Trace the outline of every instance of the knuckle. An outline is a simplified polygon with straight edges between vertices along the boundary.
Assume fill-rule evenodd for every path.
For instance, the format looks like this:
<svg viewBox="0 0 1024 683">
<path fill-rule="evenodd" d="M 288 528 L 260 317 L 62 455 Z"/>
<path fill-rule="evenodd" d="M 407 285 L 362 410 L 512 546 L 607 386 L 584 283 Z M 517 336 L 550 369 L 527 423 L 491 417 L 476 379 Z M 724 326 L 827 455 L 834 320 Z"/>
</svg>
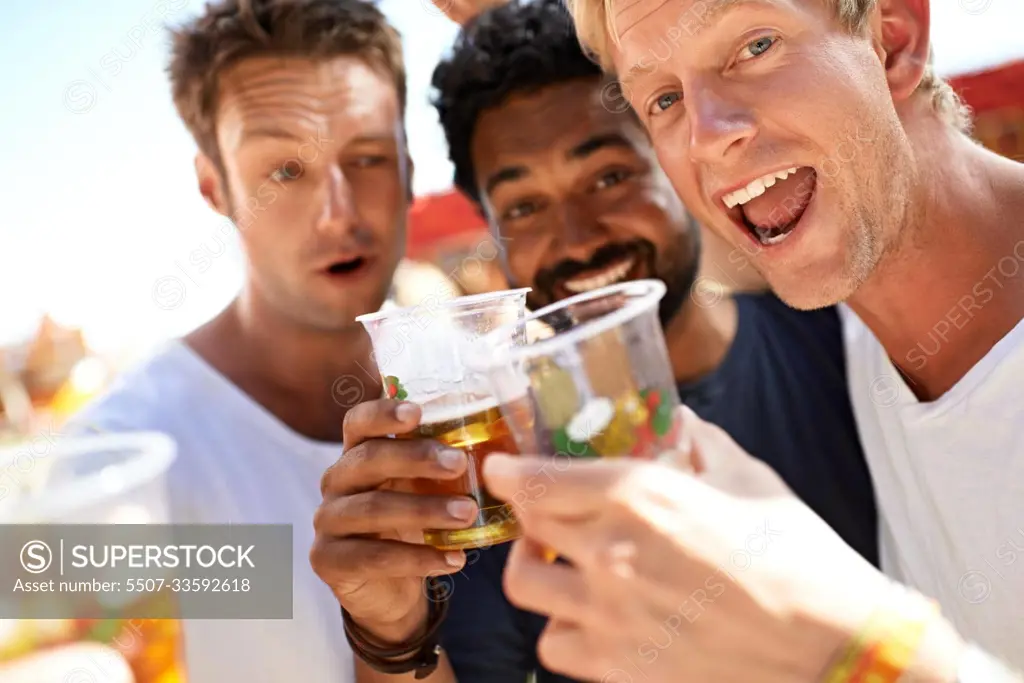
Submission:
<svg viewBox="0 0 1024 683">
<path fill-rule="evenodd" d="M 383 522 L 393 517 L 394 506 L 392 498 L 388 492 L 380 491 L 372 491 L 361 494 L 357 497 L 358 503 L 353 505 L 346 505 L 350 513 L 362 519 L 373 519 Z"/>
<path fill-rule="evenodd" d="M 327 493 L 332 487 L 332 483 L 338 466 L 340 461 L 336 461 L 325 469 L 320 479 L 320 488 L 321 498 L 325 497 Z"/>
<path fill-rule="evenodd" d="M 344 498 L 340 498 L 325 502 L 318 506 L 313 515 L 313 525 L 314 531 L 317 536 L 323 536 L 328 538 L 338 536 L 334 531 L 338 525 L 338 520 L 344 517 L 345 511 Z"/>
<path fill-rule="evenodd" d="M 446 511 L 442 511 L 442 503 L 438 500 L 432 497 L 422 496 L 417 496 L 412 503 L 413 510 L 412 517 L 417 520 L 427 520 L 436 523 L 448 520 L 448 516 Z"/>
<path fill-rule="evenodd" d="M 327 562 L 326 558 L 328 551 L 328 542 L 317 534 L 312 544 L 309 553 L 309 563 L 315 574 L 319 577 L 323 578 L 326 573 L 325 571 Z"/>
<path fill-rule="evenodd" d="M 357 437 L 360 433 L 360 428 L 365 419 L 365 414 L 367 411 L 367 403 L 361 403 L 354 406 L 345 412 L 342 422 L 343 434 L 349 439 Z"/>
<path fill-rule="evenodd" d="M 437 451 L 443 448 L 441 444 L 433 440 L 424 439 L 414 441 L 415 446 L 412 450 L 415 458 L 422 463 L 434 465 Z"/>
<path fill-rule="evenodd" d="M 636 497 L 643 488 L 633 481 L 626 481 L 621 485 L 614 488 L 608 498 L 608 505 L 606 510 L 606 514 L 608 518 L 620 520 L 634 516 L 635 512 Z"/>
<path fill-rule="evenodd" d="M 330 493 L 345 488 L 349 474 L 354 469 L 365 459 L 365 447 L 362 443 L 343 453 L 339 458 L 326 469 L 321 478 L 321 496 L 325 497 Z"/>
<path fill-rule="evenodd" d="M 324 518 L 327 514 L 325 510 L 326 504 L 322 502 L 316 509 L 313 516 L 313 529 L 318 536 L 324 528 Z"/>
<path fill-rule="evenodd" d="M 395 554 L 390 546 L 380 543 L 371 543 L 366 545 L 362 551 L 359 563 L 364 572 L 372 574 L 383 571 L 387 566 L 396 564 L 398 558 L 394 557 Z"/>
</svg>

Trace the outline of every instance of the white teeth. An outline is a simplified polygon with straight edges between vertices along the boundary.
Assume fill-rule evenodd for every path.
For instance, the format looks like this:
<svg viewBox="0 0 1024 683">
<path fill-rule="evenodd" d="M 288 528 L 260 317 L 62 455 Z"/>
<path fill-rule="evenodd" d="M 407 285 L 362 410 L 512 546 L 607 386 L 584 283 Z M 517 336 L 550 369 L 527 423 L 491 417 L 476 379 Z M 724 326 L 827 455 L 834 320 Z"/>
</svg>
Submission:
<svg viewBox="0 0 1024 683">
<path fill-rule="evenodd" d="M 764 235 L 758 235 L 759 239 L 763 245 L 768 246 L 777 244 L 782 242 L 789 236 L 790 232 L 786 232 L 773 237 L 769 237 Z"/>
<path fill-rule="evenodd" d="M 723 197 L 723 202 L 728 210 L 738 205 L 742 205 L 763 194 L 767 188 L 774 186 L 778 180 L 784 180 L 791 175 L 796 173 L 798 167 L 791 167 L 791 168 L 763 176 L 752 181 L 745 187 L 728 194 Z"/>
<path fill-rule="evenodd" d="M 762 179 L 756 179 L 749 184 L 745 189 L 750 196 L 752 198 L 763 195 L 767 186 Z"/>
<path fill-rule="evenodd" d="M 612 266 L 596 274 L 580 279 L 572 280 L 564 282 L 565 288 L 571 292 L 576 293 L 584 292 L 610 285 L 619 281 L 627 275 L 635 262 L 634 257 Z"/>
</svg>

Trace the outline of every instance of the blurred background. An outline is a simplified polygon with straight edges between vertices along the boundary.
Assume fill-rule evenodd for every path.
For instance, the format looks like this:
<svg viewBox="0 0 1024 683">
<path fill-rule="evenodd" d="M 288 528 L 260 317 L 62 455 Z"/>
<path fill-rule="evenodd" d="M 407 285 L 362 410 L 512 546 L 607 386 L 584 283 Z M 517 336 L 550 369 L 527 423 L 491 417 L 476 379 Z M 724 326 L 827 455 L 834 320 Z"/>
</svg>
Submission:
<svg viewBox="0 0 1024 683">
<path fill-rule="evenodd" d="M 0 41 L 0 57 L 6 65 L 5 102 L 0 117 L 9 164 L 0 188 L 5 215 L 0 232 L 0 433 L 29 406 L 65 415 L 108 382 L 112 374 L 168 337 L 183 334 L 215 314 L 232 298 L 240 283 L 241 263 L 233 230 L 206 206 L 196 189 L 192 163 L 195 146 L 173 109 L 164 68 L 168 50 L 162 25 L 178 23 L 202 9 L 202 0 L 51 0 L 5 3 L 4 41 Z M 398 299 L 423 279 L 454 275 L 471 291 L 505 287 L 495 260 L 492 268 L 457 274 L 458 265 L 485 239 L 485 227 L 474 209 L 451 189 L 451 169 L 444 140 L 429 100 L 430 72 L 456 36 L 457 28 L 426 0 L 383 0 L 379 3 L 403 35 L 409 79 L 408 132 L 416 169 L 407 262 L 400 271 L 395 289 Z M 933 41 L 939 73 L 950 79 L 976 112 L 976 135 L 982 143 L 1010 157 L 1024 159 L 1024 3 L 1019 0 L 933 0 Z M 203 269 L 193 265 L 196 254 L 207 256 Z"/>
</svg>

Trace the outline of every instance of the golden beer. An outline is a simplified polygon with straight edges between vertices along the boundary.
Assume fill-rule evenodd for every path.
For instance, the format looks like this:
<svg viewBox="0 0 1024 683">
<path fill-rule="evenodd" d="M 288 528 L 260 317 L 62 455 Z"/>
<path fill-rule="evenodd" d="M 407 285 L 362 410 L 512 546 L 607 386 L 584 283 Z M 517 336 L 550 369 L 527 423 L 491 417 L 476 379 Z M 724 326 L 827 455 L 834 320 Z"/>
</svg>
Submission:
<svg viewBox="0 0 1024 683">
<path fill-rule="evenodd" d="M 465 452 L 468 458 L 467 470 L 462 476 L 454 480 L 408 479 L 395 481 L 393 489 L 423 495 L 440 495 L 467 496 L 475 500 L 478 506 L 478 516 L 468 528 L 455 530 L 443 529 L 429 529 L 424 531 L 424 539 L 427 544 L 443 550 L 454 550 L 489 546 L 513 540 L 521 534 L 510 506 L 492 497 L 484 487 L 482 473 L 483 464 L 489 455 L 496 452 L 515 454 L 518 450 L 510 426 L 494 398 L 478 399 L 462 396 L 443 398 L 423 404 L 421 424 L 418 429 L 397 438 L 425 438 L 434 440 Z"/>
<path fill-rule="evenodd" d="M 94 643 L 106 646 L 110 655 L 124 661 L 133 678 L 125 683 L 186 683 L 182 645 L 181 622 L 174 619 L 155 619 L 119 618 L 113 613 L 109 619 L 22 619 L 0 620 L 0 680 L 6 680 L 6 672 L 20 680 L 34 680 L 32 671 L 49 672 L 51 668 L 70 668 L 61 679 L 73 683 L 101 680 L 120 681 L 118 673 L 121 669 L 107 657 L 95 656 L 63 655 L 64 647 L 78 643 Z M 145 596 L 134 607 L 146 612 L 173 613 L 173 596 L 167 591 Z"/>
</svg>

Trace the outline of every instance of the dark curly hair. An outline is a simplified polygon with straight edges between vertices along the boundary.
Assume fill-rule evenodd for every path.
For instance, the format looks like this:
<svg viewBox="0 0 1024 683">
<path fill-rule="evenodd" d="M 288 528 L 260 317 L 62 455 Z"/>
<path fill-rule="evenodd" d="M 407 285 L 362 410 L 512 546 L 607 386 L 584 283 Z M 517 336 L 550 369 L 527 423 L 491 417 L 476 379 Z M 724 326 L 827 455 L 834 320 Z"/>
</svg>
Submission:
<svg viewBox="0 0 1024 683">
<path fill-rule="evenodd" d="M 476 123 L 485 110 L 499 106 L 510 96 L 534 91 L 578 78 L 601 78 L 601 68 L 584 53 L 577 38 L 572 21 L 561 0 L 513 0 L 507 4 L 484 12 L 465 25 L 458 36 L 451 55 L 436 67 L 431 81 L 435 94 L 432 100 L 447 139 L 450 159 L 454 166 L 454 184 L 474 201 L 480 202 L 470 150 Z"/>
</svg>

